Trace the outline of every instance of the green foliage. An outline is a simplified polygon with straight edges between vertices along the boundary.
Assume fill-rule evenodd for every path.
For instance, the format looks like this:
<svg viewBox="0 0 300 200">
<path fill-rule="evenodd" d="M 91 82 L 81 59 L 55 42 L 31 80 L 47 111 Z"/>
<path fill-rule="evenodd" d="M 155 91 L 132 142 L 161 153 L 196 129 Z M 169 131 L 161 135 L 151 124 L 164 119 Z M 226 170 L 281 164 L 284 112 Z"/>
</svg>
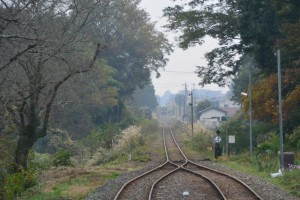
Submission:
<svg viewBox="0 0 300 200">
<path fill-rule="evenodd" d="M 284 67 L 299 67 L 299 49 L 296 47 L 299 46 L 299 30 L 300 8 L 297 1 L 287 1 L 253 0 L 249 1 L 241 0 L 226 0 L 212 1 L 208 0 L 198 1 L 190 0 L 186 2 L 180 1 L 173 7 L 169 7 L 164 10 L 164 13 L 170 23 L 166 26 L 171 30 L 180 32 L 179 40 L 179 44 L 181 48 L 185 49 L 196 44 L 202 44 L 206 36 L 213 37 L 219 41 L 219 46 L 206 54 L 205 56 L 208 62 L 207 66 L 199 66 L 197 71 L 202 84 L 216 83 L 220 85 L 225 85 L 231 76 L 237 73 L 242 65 L 242 59 L 237 59 L 236 55 L 241 55 L 252 54 L 255 60 L 255 65 L 262 69 L 261 74 L 269 74 L 275 71 L 276 59 L 274 53 L 276 49 L 280 48 L 284 54 L 282 62 Z"/>
<path fill-rule="evenodd" d="M 132 100 L 131 100 L 130 104 L 135 107 L 144 107 L 149 109 L 154 110 L 158 104 L 156 98 L 155 94 L 155 90 L 153 85 L 152 83 L 143 88 L 144 89 L 139 89 L 139 88 L 135 90 L 132 96 Z"/>
<path fill-rule="evenodd" d="M 196 113 L 198 113 L 200 111 L 210 107 L 211 105 L 211 103 L 207 100 L 203 100 L 205 101 L 201 101 L 197 103 L 196 108 Z"/>
<path fill-rule="evenodd" d="M 286 140 L 285 149 L 289 151 L 299 151 L 300 147 L 300 127 L 297 127 L 292 134 L 288 135 L 287 134 Z"/>
<path fill-rule="evenodd" d="M 117 105 L 119 106 L 119 110 L 122 114 L 122 108 L 118 101 L 118 93 L 119 83 L 112 77 L 117 71 L 111 67 L 107 66 L 103 60 L 100 60 L 90 72 L 84 75 L 79 81 L 75 80 L 68 82 L 66 86 L 62 88 L 63 94 L 59 93 L 59 98 L 63 98 L 67 102 L 69 101 L 73 103 L 67 103 L 62 106 L 54 107 L 52 111 L 53 118 L 52 119 L 53 127 L 58 127 L 68 132 L 73 139 L 82 139 L 87 135 L 97 126 L 104 123 L 107 123 L 113 107 Z"/>
<path fill-rule="evenodd" d="M 141 133 L 145 135 L 149 135 L 154 133 L 160 131 L 159 129 L 159 127 L 160 129 L 159 124 L 157 120 L 143 120 L 143 121 L 139 123 L 141 127 Z"/>
<path fill-rule="evenodd" d="M 14 199 L 27 189 L 37 185 L 38 181 L 38 172 L 36 169 L 32 168 L 29 168 L 25 170 L 21 170 L 21 171 L 17 173 L 7 174 L 5 182 L 5 186 L 7 199 Z"/>
<path fill-rule="evenodd" d="M 119 152 L 131 153 L 135 148 L 142 146 L 145 144 L 145 140 L 142 134 L 141 133 L 141 127 L 133 126 L 131 126 L 123 130 L 117 140 L 117 145 L 116 143 L 115 149 Z"/>
<path fill-rule="evenodd" d="M 280 182 L 287 188 L 290 193 L 298 197 L 300 197 L 300 169 L 295 169 L 291 171 L 288 170 L 284 172 L 284 176 L 280 177 L 279 178 Z"/>
<path fill-rule="evenodd" d="M 45 170 L 49 169 L 52 165 L 53 163 L 53 159 L 51 155 L 49 154 L 42 154 L 34 152 L 34 156 L 30 164 L 35 168 L 39 170 Z"/>
<path fill-rule="evenodd" d="M 141 162 L 145 162 L 150 161 L 150 153 L 146 150 L 149 150 L 144 146 L 140 146 L 136 148 L 135 148 L 131 156 L 131 160 L 134 161 Z"/>
<path fill-rule="evenodd" d="M 237 170 L 252 174 L 256 176 L 259 176 L 271 183 L 276 185 L 281 188 L 288 191 L 289 193 L 294 195 L 300 197 L 299 191 L 300 183 L 300 169 L 296 169 L 292 170 L 286 169 L 283 172 L 283 176 L 278 177 L 274 178 L 271 178 L 270 173 L 273 173 L 278 171 L 279 163 L 279 156 L 275 156 L 271 162 L 272 162 L 274 166 L 276 161 L 277 162 L 277 169 L 276 166 L 273 170 L 269 170 L 271 164 L 268 164 L 266 160 L 261 166 L 264 167 L 263 169 L 259 167 L 258 162 L 263 162 L 254 156 L 252 159 L 249 159 L 249 154 L 250 153 L 246 152 L 243 154 L 241 154 L 230 157 L 230 160 L 222 160 L 224 161 L 218 160 L 221 162 L 223 162 L 231 167 Z M 299 163 L 299 160 L 295 161 Z"/>
<path fill-rule="evenodd" d="M 296 168 L 284 171 L 284 175 L 281 177 L 279 177 L 281 184 L 285 185 L 285 187 L 289 192 L 290 193 L 298 197 L 300 197 L 300 165 Z"/>
<path fill-rule="evenodd" d="M 268 140 L 258 145 L 255 150 L 255 159 L 252 160 L 252 164 L 253 164 L 258 167 L 258 170 L 261 171 L 266 171 L 268 172 L 277 171 L 280 165 L 279 162 L 279 157 L 278 153 L 279 149 L 279 138 L 278 136 L 273 134 L 271 138 L 271 139 Z"/>
<path fill-rule="evenodd" d="M 72 153 L 67 150 L 63 149 L 59 150 L 58 151 L 54 157 L 53 162 L 54 166 L 70 166 L 72 165 L 71 160 Z"/>
<path fill-rule="evenodd" d="M 50 130 L 46 136 L 42 138 L 39 139 L 35 145 L 34 149 L 39 153 L 46 153 L 55 154 L 58 150 L 62 149 L 66 149 L 74 154 L 78 153 L 80 151 L 80 147 L 71 138 L 68 133 L 68 132 L 58 129 L 53 129 L 55 130 Z"/>
<path fill-rule="evenodd" d="M 211 145 L 212 138 L 208 135 L 204 133 L 198 133 L 200 134 L 196 134 L 193 138 L 192 136 L 191 140 L 185 142 L 191 147 L 191 149 L 201 152 L 207 150 L 212 144 Z"/>
<path fill-rule="evenodd" d="M 151 110 L 148 108 L 130 107 L 132 108 L 130 109 L 135 118 L 140 119 L 138 120 L 148 119 L 148 120 L 152 119 L 152 110 Z"/>
<path fill-rule="evenodd" d="M 0 169 L 4 169 L 8 170 L 11 166 L 13 161 L 13 157 L 14 153 L 15 143 L 11 137 L 5 136 L 0 136 Z"/>
<path fill-rule="evenodd" d="M 142 150 L 145 143 L 145 138 L 141 133 L 141 127 L 131 126 L 121 131 L 121 133 L 114 138 L 114 143 L 113 148 L 112 148 L 108 150 L 102 149 L 98 150 L 99 155 L 96 152 L 95 156 L 98 156 L 94 159 L 96 159 L 93 164 L 100 164 L 105 163 L 111 161 L 116 161 L 118 160 L 123 162 L 129 159 L 129 158 L 131 154 L 131 158 L 136 160 L 137 161 L 144 161 L 149 159 L 149 155 L 145 154 L 140 148 L 142 148 Z"/>
<path fill-rule="evenodd" d="M 108 41 L 109 48 L 105 49 L 104 54 L 108 64 L 118 70 L 118 74 L 114 77 L 121 83 L 120 94 L 123 97 L 128 97 L 137 87 L 142 88 L 150 83 L 151 70 L 157 72 L 157 76 L 159 76 L 158 69 L 165 66 L 167 59 L 165 56 L 171 52 L 171 46 L 163 34 L 155 30 L 154 24 L 150 22 L 150 19 L 144 11 L 138 8 L 137 2 L 131 1 L 120 1 L 118 6 L 114 6 L 109 9 L 108 12 L 114 14 L 116 18 L 110 18 L 108 24 L 106 20 L 99 22 L 109 34 L 105 35 L 105 40 Z M 113 22 L 114 26 L 110 26 Z"/>
<path fill-rule="evenodd" d="M 249 119 L 241 112 L 236 115 L 224 123 L 222 125 L 220 128 L 222 140 L 222 145 L 225 146 L 226 140 L 225 141 L 226 135 L 226 130 L 228 135 L 235 135 L 235 137 L 236 143 L 232 145 L 232 150 L 236 153 L 241 153 L 244 151 L 249 149 L 250 140 L 249 139 Z M 252 129 L 253 145 L 254 149 L 261 143 L 271 138 L 270 133 L 271 132 L 277 129 L 275 126 L 271 124 L 267 124 L 262 122 L 258 122 L 254 121 L 252 125 Z"/>
<path fill-rule="evenodd" d="M 113 138 L 120 134 L 120 128 L 118 124 L 105 124 L 96 129 L 92 131 L 92 133 L 83 140 L 83 142 L 86 146 L 87 145 L 94 149 L 90 151 L 93 152 L 95 152 L 93 151 L 100 147 L 106 149 L 111 149 L 112 147 Z"/>
</svg>

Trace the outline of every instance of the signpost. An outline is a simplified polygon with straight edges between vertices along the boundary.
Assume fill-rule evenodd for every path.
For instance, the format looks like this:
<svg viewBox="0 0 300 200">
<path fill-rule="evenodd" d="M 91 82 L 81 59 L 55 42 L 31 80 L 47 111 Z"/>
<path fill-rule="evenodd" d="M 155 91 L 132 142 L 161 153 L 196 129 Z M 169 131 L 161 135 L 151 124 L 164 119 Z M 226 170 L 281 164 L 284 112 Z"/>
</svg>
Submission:
<svg viewBox="0 0 300 200">
<path fill-rule="evenodd" d="M 228 138 L 228 142 L 227 146 L 228 145 L 227 154 L 228 158 L 230 154 L 230 145 L 229 144 L 234 144 L 235 142 L 235 135 L 229 135 Z"/>
<path fill-rule="evenodd" d="M 235 135 L 229 135 L 229 144 L 234 144 L 235 142 Z"/>
</svg>

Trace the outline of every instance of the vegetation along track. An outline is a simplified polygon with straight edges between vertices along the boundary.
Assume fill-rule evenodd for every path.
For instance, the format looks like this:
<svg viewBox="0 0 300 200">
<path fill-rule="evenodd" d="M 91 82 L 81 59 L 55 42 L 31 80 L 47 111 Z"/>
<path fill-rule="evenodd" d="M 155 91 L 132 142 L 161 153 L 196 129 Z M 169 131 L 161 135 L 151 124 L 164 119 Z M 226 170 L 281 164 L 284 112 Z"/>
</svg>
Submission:
<svg viewBox="0 0 300 200">
<path fill-rule="evenodd" d="M 174 137 L 170 128 L 167 132 L 163 127 L 163 142 L 164 144 L 166 161 L 157 167 L 150 170 L 141 175 L 134 178 L 123 185 L 115 197 L 115 200 L 128 199 L 144 200 L 148 198 L 149 200 L 156 199 L 162 199 L 166 200 L 171 199 L 250 199 L 262 199 L 254 191 L 241 181 L 229 175 L 209 168 L 190 161 L 181 150 Z"/>
</svg>

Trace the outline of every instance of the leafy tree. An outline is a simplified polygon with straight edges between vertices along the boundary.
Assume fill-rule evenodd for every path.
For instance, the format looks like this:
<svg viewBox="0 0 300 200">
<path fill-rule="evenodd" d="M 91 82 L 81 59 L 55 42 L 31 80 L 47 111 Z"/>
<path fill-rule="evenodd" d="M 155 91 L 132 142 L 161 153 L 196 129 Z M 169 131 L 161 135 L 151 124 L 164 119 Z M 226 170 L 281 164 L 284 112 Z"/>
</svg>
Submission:
<svg viewBox="0 0 300 200">
<path fill-rule="evenodd" d="M 158 104 L 156 99 L 155 94 L 154 86 L 151 84 L 142 89 L 137 89 L 132 96 L 132 100 L 130 104 L 135 107 L 144 107 L 148 108 L 152 110 L 154 110 Z"/>
<path fill-rule="evenodd" d="M 253 85 L 254 85 L 263 79 L 263 77 L 260 70 L 255 66 L 256 62 L 253 62 L 253 57 L 249 56 L 251 55 L 245 55 L 247 56 L 243 56 L 243 64 L 240 69 L 239 71 L 232 80 L 231 87 L 232 94 L 231 97 L 232 100 L 239 103 L 240 104 L 242 104 L 243 98 L 242 94 L 240 93 L 245 92 L 249 91 L 249 84 L 250 82 L 249 77 L 251 74 L 251 81 Z"/>
<path fill-rule="evenodd" d="M 207 108 L 211 107 L 211 105 L 210 101 L 206 100 L 202 101 L 201 101 L 197 103 L 196 108 L 196 113 L 198 113 L 198 112 Z"/>
<path fill-rule="evenodd" d="M 270 122 L 274 124 L 278 124 L 278 92 L 277 88 L 278 84 L 276 74 L 273 74 L 263 80 L 253 88 L 252 102 L 253 110 L 253 118 L 261 121 Z M 299 85 L 300 75 L 300 69 L 290 69 L 284 71 L 283 80 L 282 96 L 283 112 L 283 123 L 284 127 L 287 132 L 291 132 L 295 127 L 299 126 L 299 116 L 300 105 L 299 101 L 300 95 L 300 89 Z M 246 113 L 249 108 L 249 102 L 248 98 L 244 98 L 244 109 Z"/>
<path fill-rule="evenodd" d="M 73 79 L 65 84 L 60 90 L 64 92 L 59 93 L 57 98 L 60 99 L 60 104 L 53 106 L 51 117 L 52 117 L 51 126 L 65 130 L 67 130 L 73 139 L 80 139 L 87 135 L 99 125 L 105 122 L 105 118 L 108 118 L 109 108 L 118 105 L 118 93 L 119 83 L 111 77 L 116 71 L 102 62 L 101 67 L 95 66 L 90 72 L 86 73 L 84 77 Z"/>
<path fill-rule="evenodd" d="M 239 57 L 249 53 L 253 55 L 256 62 L 256 66 L 260 69 L 262 74 L 268 75 L 272 73 L 276 70 L 276 59 L 274 53 L 276 48 L 281 48 L 284 56 L 283 63 L 284 68 L 288 68 L 299 67 L 299 57 L 296 56 L 299 51 L 296 47 L 299 36 L 296 36 L 299 30 L 299 2 L 287 0 L 283 1 L 275 0 L 255 0 L 251 1 L 243 0 L 227 0 L 213 1 L 205 0 L 201 1 L 197 0 L 192 0 L 173 7 L 168 7 L 164 11 L 170 22 L 167 26 L 170 30 L 179 31 L 182 33 L 179 37 L 180 47 L 187 48 L 196 44 L 202 44 L 204 37 L 209 36 L 219 40 L 219 46 L 206 54 L 205 56 L 208 61 L 208 66 L 198 66 L 198 75 L 201 79 L 200 84 L 216 83 L 220 85 L 225 85 L 230 77 L 238 72 L 242 64 Z"/>
<path fill-rule="evenodd" d="M 117 6 L 110 8 L 108 11 L 117 17 L 103 21 L 105 34 L 104 40 L 110 48 L 105 49 L 104 54 L 108 64 L 118 70 L 114 77 L 117 80 L 121 83 L 120 94 L 121 96 L 126 97 L 130 96 L 137 88 L 142 88 L 150 84 L 150 72 L 155 71 L 159 77 L 158 70 L 166 65 L 167 59 L 165 56 L 171 52 L 171 46 L 163 34 L 155 30 L 154 23 L 151 23 L 148 15 L 145 11 L 138 8 L 139 1 L 122 0 L 118 2 Z"/>
<path fill-rule="evenodd" d="M 183 106 L 185 101 L 185 95 L 183 94 L 176 94 L 175 97 L 175 103 L 179 106 Z"/>
<path fill-rule="evenodd" d="M 250 142 L 249 129 L 249 120 L 245 117 L 245 113 L 241 112 L 239 112 L 227 121 L 220 127 L 221 137 L 223 138 L 222 143 L 225 148 L 226 144 L 226 133 L 227 131 L 227 135 L 235 135 L 236 144 L 235 142 L 235 144 L 231 146 L 231 149 L 237 153 L 239 153 L 245 151 L 249 151 Z M 274 136 L 273 132 L 275 132 L 277 127 L 269 123 L 261 122 L 257 121 L 253 121 L 252 127 L 253 147 L 255 148 L 260 144 L 268 140 Z"/>
</svg>

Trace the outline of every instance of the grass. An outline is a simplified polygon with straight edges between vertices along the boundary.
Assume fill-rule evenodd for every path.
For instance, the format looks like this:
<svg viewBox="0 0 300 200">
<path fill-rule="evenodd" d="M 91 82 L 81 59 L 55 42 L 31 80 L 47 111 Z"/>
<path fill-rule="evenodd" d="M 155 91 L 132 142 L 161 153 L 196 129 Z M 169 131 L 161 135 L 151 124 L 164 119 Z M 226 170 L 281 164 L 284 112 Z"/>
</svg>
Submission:
<svg viewBox="0 0 300 200">
<path fill-rule="evenodd" d="M 104 184 L 107 180 L 114 179 L 118 177 L 122 174 L 128 170 L 134 170 L 135 168 L 130 168 L 126 169 L 121 167 L 118 165 L 114 165 L 111 163 L 98 167 L 92 167 L 87 169 L 81 168 L 69 167 L 62 170 L 59 168 L 51 168 L 50 170 L 46 171 L 44 175 L 40 175 L 42 176 L 39 186 L 31 189 L 22 194 L 23 195 L 17 199 L 22 200 L 52 200 L 64 198 L 75 200 L 80 200 L 85 198 L 87 194 L 91 192 L 96 188 Z"/>
<path fill-rule="evenodd" d="M 299 169 L 295 169 L 291 171 L 289 169 L 285 169 L 283 175 L 284 176 L 273 178 L 272 178 L 268 169 L 262 170 L 261 170 L 259 166 L 255 165 L 253 161 L 249 161 L 249 159 L 248 155 L 240 155 L 231 158 L 221 157 L 216 161 L 222 163 L 231 168 L 242 172 L 256 176 L 258 176 L 267 181 L 288 192 L 289 193 L 298 197 L 300 197 L 300 171 Z M 299 163 L 299 161 L 297 162 L 295 163 Z M 272 171 L 275 172 L 277 171 Z"/>
<path fill-rule="evenodd" d="M 99 166 L 79 167 L 54 167 L 44 170 L 42 174 L 39 177 L 39 185 L 24 192 L 17 200 L 54 200 L 65 199 L 80 200 L 85 199 L 90 192 L 103 185 L 110 179 L 114 179 L 125 173 L 138 170 L 144 167 L 144 163 L 153 160 L 160 160 L 164 157 L 160 133 L 154 133 L 146 137 L 145 145 L 138 147 L 132 151 L 132 158 L 130 162 L 128 159 L 128 155 L 124 153 L 114 159 Z"/>
<path fill-rule="evenodd" d="M 273 158 L 266 157 L 254 158 L 251 161 L 249 158 L 248 153 L 229 157 L 223 156 L 219 157 L 215 162 L 221 163 L 231 168 L 254 176 L 258 176 L 282 189 L 295 196 L 300 197 L 300 169 L 294 169 L 293 171 L 289 171 L 288 169 L 284 171 L 284 176 L 275 178 L 271 177 L 270 173 L 273 172 L 273 173 L 277 171 L 276 166 L 279 166 L 279 158 L 277 162 L 277 160 Z M 214 153 L 207 148 L 203 153 L 203 149 L 205 149 L 205 144 L 200 145 L 203 140 L 203 136 L 199 137 L 201 135 L 195 135 L 192 139 L 191 135 L 183 131 L 175 131 L 176 137 L 182 149 L 189 158 L 203 158 L 203 155 L 213 159 Z M 300 153 L 298 152 L 295 156 L 295 164 L 300 166 Z"/>
</svg>

